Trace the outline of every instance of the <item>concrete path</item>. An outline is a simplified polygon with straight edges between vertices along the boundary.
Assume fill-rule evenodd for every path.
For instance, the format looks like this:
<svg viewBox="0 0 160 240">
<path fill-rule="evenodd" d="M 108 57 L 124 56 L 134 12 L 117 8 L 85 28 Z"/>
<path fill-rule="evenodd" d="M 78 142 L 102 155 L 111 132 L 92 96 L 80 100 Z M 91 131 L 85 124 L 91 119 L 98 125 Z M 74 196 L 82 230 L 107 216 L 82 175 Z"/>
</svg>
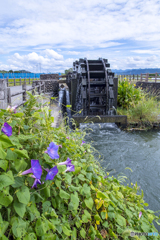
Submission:
<svg viewBox="0 0 160 240">
<path fill-rule="evenodd" d="M 58 98 L 57 99 L 53 101 L 53 103 L 49 105 L 49 106 L 51 110 L 51 114 L 54 118 L 54 124 L 53 122 L 52 127 L 58 127 L 61 122 L 62 122 L 62 118 L 61 109 L 59 105 Z M 12 107 L 13 106 L 17 105 L 22 102 L 22 94 L 15 96 L 11 98 L 12 103 Z M 19 92 L 22 90 L 22 86 L 12 86 L 14 87 L 10 87 L 11 91 L 11 94 Z M 47 93 L 44 95 L 45 99 L 44 98 L 43 103 L 48 102 L 50 102 L 50 98 L 52 94 L 53 93 Z M 27 85 L 27 89 L 31 88 L 33 86 L 31 85 Z"/>
</svg>

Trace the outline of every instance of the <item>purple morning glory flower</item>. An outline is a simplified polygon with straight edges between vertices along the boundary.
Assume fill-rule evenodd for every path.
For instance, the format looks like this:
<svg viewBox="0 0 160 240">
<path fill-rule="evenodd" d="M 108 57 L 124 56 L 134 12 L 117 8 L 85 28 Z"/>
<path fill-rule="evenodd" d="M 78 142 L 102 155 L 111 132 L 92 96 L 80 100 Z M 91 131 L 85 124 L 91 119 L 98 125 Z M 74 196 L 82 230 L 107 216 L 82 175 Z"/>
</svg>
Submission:
<svg viewBox="0 0 160 240">
<path fill-rule="evenodd" d="M 69 139 L 71 138 L 67 137 L 65 138 Z"/>
<path fill-rule="evenodd" d="M 35 178 L 35 180 L 31 188 L 35 188 L 33 187 L 37 188 L 37 184 L 40 184 L 41 186 L 41 181 L 38 179 L 33 175 L 30 177 Z"/>
<path fill-rule="evenodd" d="M 45 181 L 46 180 L 53 180 L 54 178 L 58 172 L 58 169 L 56 165 L 55 167 L 51 168 L 48 172 L 48 169 L 46 169 L 48 173 L 47 173 Z"/>
<path fill-rule="evenodd" d="M 5 121 L 4 125 L 1 130 L 3 133 L 9 137 L 12 135 L 12 127 L 6 122 Z"/>
<path fill-rule="evenodd" d="M 82 141 L 81 146 L 86 143 L 85 142 L 85 141 Z"/>
<path fill-rule="evenodd" d="M 42 174 L 42 168 L 39 162 L 39 160 L 33 160 L 32 158 L 31 163 L 31 168 L 21 173 L 21 175 L 24 175 L 29 173 L 33 173 L 33 175 L 34 175 L 36 179 L 40 179 Z"/>
<path fill-rule="evenodd" d="M 104 179 L 105 179 L 109 176 L 105 176 Z"/>
<path fill-rule="evenodd" d="M 48 150 L 44 152 L 47 153 L 50 157 L 52 159 L 58 159 L 59 158 L 58 151 L 59 146 L 57 145 L 53 142 L 52 142 L 48 145 L 50 146 L 46 149 Z"/>
<path fill-rule="evenodd" d="M 67 159 L 65 162 L 58 163 L 58 165 L 70 165 L 72 160 L 68 158 Z"/>
<path fill-rule="evenodd" d="M 10 106 L 8 106 L 6 110 L 12 113 L 14 112 L 15 114 L 16 112 L 17 105 L 16 105 L 12 107 Z"/>
<path fill-rule="evenodd" d="M 69 164 L 68 166 L 67 164 L 67 170 L 66 168 L 65 172 L 69 171 L 70 172 L 74 172 L 75 170 L 75 166 L 73 164 Z"/>
<path fill-rule="evenodd" d="M 142 214 L 142 212 L 139 213 L 139 218 L 141 218 Z"/>
</svg>

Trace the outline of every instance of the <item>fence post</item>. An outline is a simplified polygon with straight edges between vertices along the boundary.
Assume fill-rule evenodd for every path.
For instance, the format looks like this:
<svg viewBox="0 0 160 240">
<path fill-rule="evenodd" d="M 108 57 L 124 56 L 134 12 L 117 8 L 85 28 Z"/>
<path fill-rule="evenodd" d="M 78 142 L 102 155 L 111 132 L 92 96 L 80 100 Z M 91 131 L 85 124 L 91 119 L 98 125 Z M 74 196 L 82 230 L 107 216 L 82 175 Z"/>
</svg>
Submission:
<svg viewBox="0 0 160 240">
<path fill-rule="evenodd" d="M 142 80 L 142 72 L 141 74 L 141 82 Z"/>
<path fill-rule="evenodd" d="M 133 81 L 135 78 L 133 73 L 133 75 Z"/>
<path fill-rule="evenodd" d="M 6 109 L 7 107 L 7 81 L 5 79 L 1 79 L 3 80 L 0 80 L 0 109 Z"/>
<path fill-rule="evenodd" d="M 129 77 L 130 79 L 131 82 L 131 73 Z"/>
<path fill-rule="evenodd" d="M 150 74 L 146 73 L 145 82 L 148 82 L 148 75 Z"/>
<path fill-rule="evenodd" d="M 9 84 L 8 81 L 8 77 L 6 78 L 7 82 L 7 88 Z"/>
<path fill-rule="evenodd" d="M 155 74 L 155 82 L 157 82 L 157 71 Z"/>
<path fill-rule="evenodd" d="M 24 84 L 26 84 L 26 76 L 24 79 Z"/>
<path fill-rule="evenodd" d="M 16 80 L 14 76 L 14 86 L 16 86 Z"/>
<path fill-rule="evenodd" d="M 19 80 L 20 86 L 21 84 L 21 78 L 20 76 Z"/>
<path fill-rule="evenodd" d="M 32 86 L 34 89 L 32 89 L 32 95 L 36 94 L 35 93 L 34 91 L 35 89 L 35 82 L 33 80 L 32 85 Z"/>
<path fill-rule="evenodd" d="M 29 78 L 29 86 L 30 84 L 30 76 Z"/>
<path fill-rule="evenodd" d="M 7 104 L 11 105 L 11 90 L 8 86 L 7 91 Z"/>
<path fill-rule="evenodd" d="M 26 93 L 27 87 L 25 82 L 22 86 L 22 90 L 26 91 L 22 93 L 22 101 L 26 101 L 26 98 L 27 94 Z"/>
</svg>

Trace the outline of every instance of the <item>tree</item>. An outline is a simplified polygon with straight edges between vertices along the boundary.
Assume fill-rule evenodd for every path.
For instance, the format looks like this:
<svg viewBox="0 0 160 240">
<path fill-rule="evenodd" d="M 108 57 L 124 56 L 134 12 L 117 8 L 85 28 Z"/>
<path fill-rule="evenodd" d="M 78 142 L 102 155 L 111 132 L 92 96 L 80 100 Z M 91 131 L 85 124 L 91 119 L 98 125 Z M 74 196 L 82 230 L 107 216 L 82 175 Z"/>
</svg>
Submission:
<svg viewBox="0 0 160 240">
<path fill-rule="evenodd" d="M 73 72 L 73 70 L 74 69 L 70 68 L 66 70 L 65 69 L 65 74 L 67 74 L 69 72 Z"/>
</svg>

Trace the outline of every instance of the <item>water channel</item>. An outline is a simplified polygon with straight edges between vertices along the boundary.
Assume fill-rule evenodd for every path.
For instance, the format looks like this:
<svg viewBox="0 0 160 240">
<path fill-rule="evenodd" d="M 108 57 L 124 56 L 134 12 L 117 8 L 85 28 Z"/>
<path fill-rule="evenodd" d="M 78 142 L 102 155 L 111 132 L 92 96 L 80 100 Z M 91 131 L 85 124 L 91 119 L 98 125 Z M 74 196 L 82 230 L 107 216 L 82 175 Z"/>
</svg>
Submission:
<svg viewBox="0 0 160 240">
<path fill-rule="evenodd" d="M 86 141 L 90 143 L 95 149 L 99 151 L 103 158 L 102 162 L 100 161 L 102 167 L 106 168 L 106 172 L 110 172 L 110 175 L 112 176 L 118 177 L 119 175 L 124 176 L 124 174 L 128 178 L 125 184 L 133 182 L 133 184 L 136 182 L 144 192 L 144 200 L 149 204 L 148 208 L 154 211 L 160 210 L 160 131 L 148 131 L 128 132 L 122 131 L 114 124 L 105 123 L 101 124 L 81 124 L 81 130 L 89 127 L 92 131 L 87 130 Z M 160 225 L 155 227 L 160 231 Z M 133 172 L 130 171 L 127 167 L 132 169 Z"/>
</svg>

